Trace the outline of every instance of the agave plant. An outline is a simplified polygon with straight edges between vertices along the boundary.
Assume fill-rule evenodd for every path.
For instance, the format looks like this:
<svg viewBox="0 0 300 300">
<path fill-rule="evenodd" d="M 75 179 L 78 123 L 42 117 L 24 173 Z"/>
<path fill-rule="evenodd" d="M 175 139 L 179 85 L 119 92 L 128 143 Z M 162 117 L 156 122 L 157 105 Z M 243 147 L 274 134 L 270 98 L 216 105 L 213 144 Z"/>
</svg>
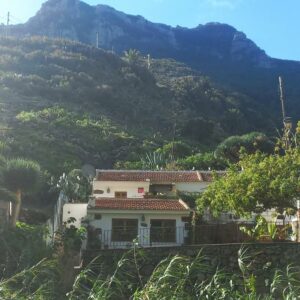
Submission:
<svg viewBox="0 0 300 300">
<path fill-rule="evenodd" d="M 169 162 L 169 158 L 168 160 L 162 153 L 158 152 L 149 152 L 151 153 L 147 153 L 144 157 L 141 157 L 141 161 L 142 163 L 143 169 L 148 170 L 159 170 L 164 169 Z"/>
</svg>

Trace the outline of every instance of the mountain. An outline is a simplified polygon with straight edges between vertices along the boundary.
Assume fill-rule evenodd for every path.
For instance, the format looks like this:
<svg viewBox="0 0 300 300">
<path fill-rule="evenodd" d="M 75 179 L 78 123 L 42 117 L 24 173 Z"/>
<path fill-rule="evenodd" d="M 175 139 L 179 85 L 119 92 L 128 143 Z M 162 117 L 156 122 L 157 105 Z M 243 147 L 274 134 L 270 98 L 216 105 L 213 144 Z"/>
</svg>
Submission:
<svg viewBox="0 0 300 300">
<path fill-rule="evenodd" d="M 180 27 L 174 28 L 166 25 L 153 23 L 140 16 L 133 16 L 125 14 L 105 5 L 90 6 L 78 0 L 50 0 L 45 3 L 37 14 L 21 27 L 21 33 L 26 34 L 68 38 L 95 45 L 97 33 L 99 31 L 99 47 L 109 50 L 114 49 L 118 54 L 130 48 L 138 49 L 144 53 L 149 53 L 156 57 L 171 57 L 178 60 L 185 60 L 197 58 L 200 64 L 207 58 L 214 59 L 218 61 L 228 60 L 235 61 L 247 61 L 259 66 L 269 67 L 272 63 L 269 57 L 241 32 L 228 25 L 216 23 L 211 23 L 192 29 Z"/>
<path fill-rule="evenodd" d="M 286 90 L 287 110 L 295 120 L 299 119 L 300 66 L 298 62 L 279 60 L 270 57 L 243 34 L 229 25 L 212 23 L 191 29 L 152 23 L 139 16 L 130 16 L 104 5 L 90 6 L 78 0 L 48 0 L 39 12 L 26 23 L 9 27 L 10 38 L 0 38 L 0 113 L 3 136 L 11 155 L 37 159 L 44 168 L 55 174 L 89 163 L 101 168 L 109 168 L 119 162 L 139 160 L 142 156 L 174 140 L 185 143 L 195 153 L 214 149 L 216 145 L 229 136 L 243 134 L 253 131 L 262 131 L 272 136 L 281 125 L 281 117 L 277 83 L 279 74 L 284 77 Z M 99 31 L 99 43 L 102 49 L 97 49 L 94 42 Z M 145 57 L 148 53 L 151 57 L 150 65 Z M 136 52 L 128 49 L 139 49 L 141 56 Z M 130 58 L 130 52 L 134 53 L 135 59 Z M 125 57 L 120 57 L 126 49 Z"/>
<path fill-rule="evenodd" d="M 128 15 L 105 5 L 91 6 L 78 0 L 49 0 L 43 4 L 39 12 L 26 23 L 21 25 L 10 27 L 11 33 L 18 36 L 35 35 L 66 38 L 89 44 L 96 45 L 97 31 L 99 35 L 99 46 L 104 49 L 113 51 L 120 54 L 129 49 L 137 49 L 144 55 L 150 54 L 154 58 L 171 58 L 182 62 L 204 74 L 209 76 L 221 86 L 240 92 L 249 96 L 258 103 L 262 103 L 266 106 L 268 111 L 274 112 L 274 117 L 278 125 L 280 118 L 280 106 L 278 100 L 278 75 L 283 76 L 286 84 L 286 94 L 288 101 L 287 110 L 295 119 L 299 118 L 300 107 L 299 102 L 300 87 L 298 83 L 300 79 L 300 63 L 298 62 L 274 59 L 270 57 L 243 33 L 228 25 L 216 23 L 209 23 L 205 25 L 200 25 L 195 28 L 173 27 L 162 24 L 153 23 L 140 16 Z"/>
<path fill-rule="evenodd" d="M 233 91 L 218 88 L 211 80 L 181 63 L 167 59 L 153 59 L 149 70 L 146 60 L 140 57 L 136 61 L 131 62 L 112 53 L 74 41 L 36 37 L 19 39 L 11 38 L 0 38 L 0 112 L 2 139 L 8 148 L 9 155 L 26 157 L 37 160 L 52 174 L 60 174 L 64 171 L 79 167 L 87 163 L 103 168 L 110 168 L 118 161 L 135 160 L 173 140 L 185 142 L 195 152 L 212 149 L 227 136 L 257 130 L 265 130 L 274 128 L 271 116 L 262 114 L 263 106 L 244 95 Z"/>
</svg>

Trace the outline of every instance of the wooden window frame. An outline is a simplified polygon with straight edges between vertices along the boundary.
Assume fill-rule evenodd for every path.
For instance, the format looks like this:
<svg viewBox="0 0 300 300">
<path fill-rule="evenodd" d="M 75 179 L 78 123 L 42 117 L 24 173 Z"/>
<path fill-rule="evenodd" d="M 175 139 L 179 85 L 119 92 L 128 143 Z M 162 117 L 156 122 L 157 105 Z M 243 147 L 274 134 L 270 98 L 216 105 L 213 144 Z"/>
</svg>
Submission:
<svg viewBox="0 0 300 300">
<path fill-rule="evenodd" d="M 115 191 L 115 198 L 122 199 L 126 199 L 127 197 L 127 191 Z"/>
</svg>

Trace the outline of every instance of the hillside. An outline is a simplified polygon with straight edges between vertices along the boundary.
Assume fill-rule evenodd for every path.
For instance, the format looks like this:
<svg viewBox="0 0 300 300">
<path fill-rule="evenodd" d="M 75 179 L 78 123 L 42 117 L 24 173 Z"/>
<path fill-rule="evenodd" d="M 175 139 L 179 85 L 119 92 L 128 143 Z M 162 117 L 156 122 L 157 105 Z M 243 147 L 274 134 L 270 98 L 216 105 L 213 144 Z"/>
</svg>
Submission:
<svg viewBox="0 0 300 300">
<path fill-rule="evenodd" d="M 300 79 L 300 66 L 299 62 L 288 61 L 275 59 L 270 57 L 243 33 L 227 24 L 211 23 L 200 25 L 195 28 L 173 27 L 167 25 L 153 23 L 140 16 L 128 15 L 105 5 L 90 6 L 78 0 L 50 0 L 45 2 L 39 12 L 25 24 L 11 27 L 10 33 L 18 36 L 31 35 L 66 38 L 93 45 L 96 45 L 96 33 L 99 32 L 99 44 L 101 48 L 114 51 L 119 54 L 131 48 L 137 49 L 144 54 L 150 54 L 155 58 L 171 58 L 184 63 L 206 75 L 210 76 L 214 81 L 225 88 L 235 90 L 248 96 L 258 103 L 262 103 L 273 116 L 279 125 L 280 113 L 278 102 L 278 76 L 282 75 L 286 84 L 286 94 L 288 101 L 288 111 L 295 120 L 299 118 L 300 108 L 298 97 L 300 90 L 298 83 Z"/>
<path fill-rule="evenodd" d="M 215 145 L 230 135 L 269 128 L 275 129 L 271 119 L 261 115 L 261 108 L 248 97 L 231 91 L 218 89 L 210 80 L 180 63 L 170 60 L 153 60 L 150 70 L 146 68 L 142 58 L 136 63 L 132 64 L 114 54 L 82 44 L 65 40 L 56 40 L 38 37 L 21 39 L 0 39 L 0 89 L 2 132 L 3 138 L 9 146 L 11 155 L 28 157 L 37 160 L 48 170 L 55 174 L 89 163 L 101 168 L 111 168 L 116 161 L 134 160 L 174 139 L 186 142 L 197 152 L 203 149 L 213 149 Z"/>
</svg>

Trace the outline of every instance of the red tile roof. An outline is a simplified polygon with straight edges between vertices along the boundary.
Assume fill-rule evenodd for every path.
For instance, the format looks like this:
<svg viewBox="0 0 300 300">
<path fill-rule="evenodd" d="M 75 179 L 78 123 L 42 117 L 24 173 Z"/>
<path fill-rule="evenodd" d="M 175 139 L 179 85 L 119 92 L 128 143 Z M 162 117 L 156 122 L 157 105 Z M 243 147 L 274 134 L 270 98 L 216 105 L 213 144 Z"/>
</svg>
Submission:
<svg viewBox="0 0 300 300">
<path fill-rule="evenodd" d="M 93 208 L 102 209 L 125 210 L 153 210 L 158 211 L 156 210 L 171 211 L 188 211 L 189 209 L 186 203 L 181 200 L 154 199 L 150 199 L 136 198 L 135 199 L 129 198 L 124 199 L 112 198 L 99 198 L 95 200 L 95 207 Z"/>
<path fill-rule="evenodd" d="M 102 181 L 138 181 L 140 182 L 149 180 L 152 183 L 162 183 L 185 182 L 211 182 L 213 178 L 213 171 L 161 171 L 125 170 L 97 170 L 97 180 Z M 225 174 L 224 170 L 215 172 L 219 175 Z"/>
<path fill-rule="evenodd" d="M 198 182 L 202 181 L 200 175 L 195 171 L 129 171 L 107 170 L 97 170 L 97 180 L 102 181 L 145 181 L 150 180 L 150 182 L 166 182 L 170 183 L 175 182 Z"/>
</svg>

